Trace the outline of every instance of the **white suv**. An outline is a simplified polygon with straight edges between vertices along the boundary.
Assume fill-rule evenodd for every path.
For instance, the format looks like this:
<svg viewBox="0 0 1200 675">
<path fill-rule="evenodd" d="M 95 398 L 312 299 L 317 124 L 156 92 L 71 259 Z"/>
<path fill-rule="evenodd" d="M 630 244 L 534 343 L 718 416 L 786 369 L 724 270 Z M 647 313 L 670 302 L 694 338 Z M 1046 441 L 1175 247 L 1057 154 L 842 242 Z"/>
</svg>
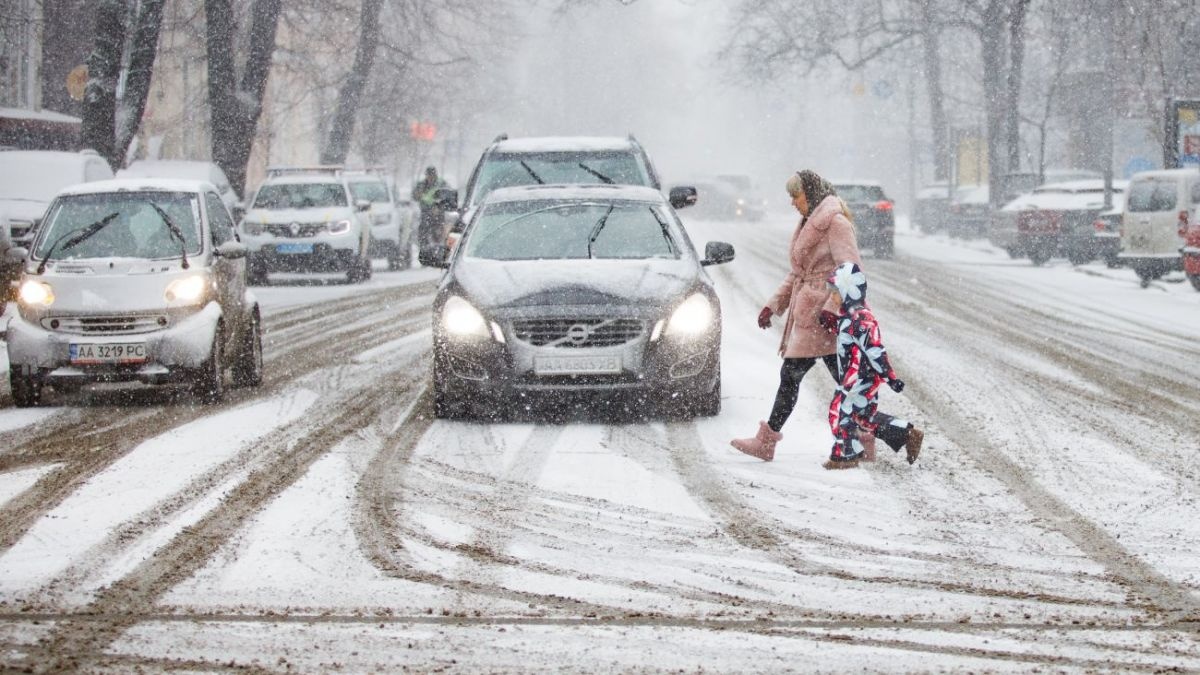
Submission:
<svg viewBox="0 0 1200 675">
<path fill-rule="evenodd" d="M 371 255 L 378 257 L 386 257 L 390 270 L 408 269 L 412 263 L 412 243 L 415 207 L 411 201 L 400 199 L 396 193 L 391 175 L 384 170 L 372 169 L 348 170 L 346 176 L 353 197 L 357 200 L 365 200 L 371 203 L 369 214 L 371 233 Z"/>
<path fill-rule="evenodd" d="M 365 281 L 371 277 L 369 210 L 372 202 L 354 199 L 341 167 L 291 167 L 268 169 L 268 177 L 260 186 L 239 227 L 242 241 L 250 251 L 248 271 L 250 284 L 266 285 L 268 272 L 344 272 L 350 284 Z"/>
</svg>

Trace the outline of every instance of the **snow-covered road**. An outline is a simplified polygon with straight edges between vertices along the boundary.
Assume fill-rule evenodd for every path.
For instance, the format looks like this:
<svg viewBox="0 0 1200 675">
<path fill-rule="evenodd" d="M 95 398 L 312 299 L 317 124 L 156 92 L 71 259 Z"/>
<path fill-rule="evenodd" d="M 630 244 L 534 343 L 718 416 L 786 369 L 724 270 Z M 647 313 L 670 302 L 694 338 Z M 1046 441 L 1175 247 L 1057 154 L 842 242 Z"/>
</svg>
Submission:
<svg viewBox="0 0 1200 675">
<path fill-rule="evenodd" d="M 895 261 L 866 260 L 872 300 L 906 391 L 886 394 L 882 407 L 927 428 L 926 449 L 915 467 L 881 450 L 880 462 L 861 471 L 821 471 L 830 440 L 824 416 L 832 383 L 819 369 L 808 375 L 774 463 L 763 463 L 731 451 L 728 438 L 749 434 L 768 411 L 777 381 L 779 332 L 755 328 L 757 309 L 783 276 L 790 217 L 757 224 L 689 222 L 694 241 L 727 240 L 737 246 L 738 260 L 712 269 L 724 310 L 724 407 L 720 416 L 695 421 L 613 418 L 586 412 L 489 424 L 432 420 L 428 390 L 429 304 L 437 275 L 428 270 L 378 274 L 368 286 L 280 284 L 257 292 L 267 310 L 265 387 L 209 409 L 155 394 L 129 399 L 96 392 L 21 411 L 0 391 L 0 664 L 33 669 L 208 670 L 242 666 L 281 671 L 490 670 L 973 670 L 1200 670 L 1200 590 L 1197 447 L 1200 436 L 1200 293 L 1170 279 L 1141 290 L 1132 272 L 1056 262 L 1038 269 L 984 244 L 902 232 Z"/>
</svg>

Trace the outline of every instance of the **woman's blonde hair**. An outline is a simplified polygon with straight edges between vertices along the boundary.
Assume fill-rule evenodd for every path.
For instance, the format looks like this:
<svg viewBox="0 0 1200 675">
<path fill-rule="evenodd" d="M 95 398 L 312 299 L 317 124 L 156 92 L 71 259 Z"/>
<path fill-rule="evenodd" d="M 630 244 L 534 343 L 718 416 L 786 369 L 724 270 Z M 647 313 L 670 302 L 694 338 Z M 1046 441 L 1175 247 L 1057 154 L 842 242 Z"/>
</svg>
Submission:
<svg viewBox="0 0 1200 675">
<path fill-rule="evenodd" d="M 795 173 L 787 180 L 785 187 L 790 197 L 795 198 L 800 194 L 804 194 L 810 210 L 814 209 L 828 196 L 837 196 L 835 188 L 826 180 L 814 171 L 806 169 Z M 852 215 L 846 203 L 838 197 L 842 212 L 853 226 L 854 222 Z"/>
</svg>

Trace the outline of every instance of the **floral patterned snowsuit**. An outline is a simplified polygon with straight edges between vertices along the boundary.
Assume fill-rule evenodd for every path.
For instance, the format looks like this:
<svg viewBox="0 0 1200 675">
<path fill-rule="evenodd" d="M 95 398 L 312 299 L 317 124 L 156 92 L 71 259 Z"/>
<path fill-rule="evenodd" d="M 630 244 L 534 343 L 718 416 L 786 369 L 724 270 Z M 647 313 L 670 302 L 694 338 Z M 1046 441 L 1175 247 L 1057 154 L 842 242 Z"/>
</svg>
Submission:
<svg viewBox="0 0 1200 675">
<path fill-rule="evenodd" d="M 834 441 L 830 459 L 835 462 L 855 460 L 865 451 L 858 435 L 860 430 L 873 433 L 882 423 L 908 425 L 877 411 L 878 390 L 882 384 L 898 380 L 882 343 L 877 321 L 865 301 L 866 279 L 856 263 L 848 262 L 836 267 L 828 282 L 843 296 L 839 314 L 823 316 L 822 322 L 830 329 L 836 329 L 836 340 L 839 388 L 835 392 L 829 411 L 829 420 Z"/>
</svg>

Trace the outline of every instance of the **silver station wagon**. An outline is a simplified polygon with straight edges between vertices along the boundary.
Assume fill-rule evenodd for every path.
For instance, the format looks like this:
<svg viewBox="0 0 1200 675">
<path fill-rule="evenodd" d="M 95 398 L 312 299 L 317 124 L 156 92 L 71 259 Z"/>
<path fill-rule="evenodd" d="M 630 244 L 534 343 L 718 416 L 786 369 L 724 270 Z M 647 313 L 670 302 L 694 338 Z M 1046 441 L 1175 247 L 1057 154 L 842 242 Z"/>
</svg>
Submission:
<svg viewBox="0 0 1200 675">
<path fill-rule="evenodd" d="M 56 195 L 26 257 L 18 291 L 18 313 L 10 322 L 7 333 L 11 391 L 16 405 L 25 407 L 39 404 L 45 386 L 68 392 L 94 382 L 131 382 L 187 385 L 206 403 L 222 399 L 230 377 L 239 386 L 257 386 L 263 377 L 259 306 L 245 285 L 246 248 L 237 239 L 230 214 L 213 185 L 202 181 L 155 179 L 120 179 L 70 187 Z"/>
</svg>

